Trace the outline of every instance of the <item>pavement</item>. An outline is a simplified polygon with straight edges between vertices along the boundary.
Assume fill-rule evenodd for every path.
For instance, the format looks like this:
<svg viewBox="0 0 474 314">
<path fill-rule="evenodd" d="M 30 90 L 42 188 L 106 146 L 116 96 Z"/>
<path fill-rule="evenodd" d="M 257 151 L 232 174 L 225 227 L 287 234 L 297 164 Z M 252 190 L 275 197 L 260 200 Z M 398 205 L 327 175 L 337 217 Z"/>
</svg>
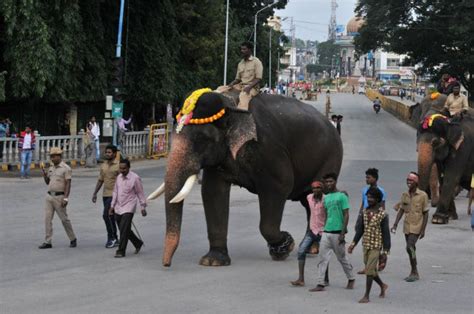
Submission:
<svg viewBox="0 0 474 314">
<path fill-rule="evenodd" d="M 443 226 L 428 224 L 425 238 L 418 242 L 417 251 L 421 280 L 411 284 L 402 280 L 410 272 L 401 225 L 392 239 L 392 248 L 386 269 L 380 275 L 389 286 L 386 299 L 378 299 L 378 286 L 373 284 L 370 304 L 357 304 L 365 289 L 365 277 L 358 274 L 354 291 L 345 290 L 346 280 L 341 267 L 333 257 L 330 266 L 330 285 L 326 292 L 311 293 L 307 290 L 315 286 L 318 257 L 308 257 L 306 265 L 306 288 L 291 287 L 289 281 L 297 278 L 296 249 L 286 261 L 276 262 L 271 260 L 264 240 L 258 230 L 259 218 L 258 201 L 256 196 L 238 187 L 232 187 L 228 243 L 232 266 L 215 268 L 198 266 L 198 261 L 208 250 L 206 227 L 199 187 L 195 187 L 185 202 L 181 242 L 170 268 L 163 268 L 161 264 L 165 226 L 164 199 L 149 203 L 148 217 L 135 216 L 134 221 L 146 245 L 139 254 L 134 255 L 129 245 L 127 258 L 113 259 L 114 249 L 104 249 L 106 238 L 101 205 L 90 201 L 97 177 L 97 169 L 74 169 L 68 213 L 78 238 L 78 248 L 68 248 L 69 241 L 58 218 L 54 219 L 53 249 L 37 250 L 44 238 L 43 205 L 46 187 L 39 176 L 26 181 L 15 177 L 0 177 L 0 209 L 3 215 L 0 224 L 0 234 L 3 239 L 0 245 L 0 313 L 302 313 L 307 312 L 332 313 L 473 313 L 473 244 L 464 190 L 456 200 L 460 219 Z M 349 192 L 351 205 L 348 243 L 354 235 L 353 227 L 360 202 L 360 191 L 365 183 L 365 169 L 376 166 L 380 171 L 380 183 L 388 193 L 387 208 L 392 224 L 396 213 L 392 208 L 405 188 L 405 176 L 411 170 L 416 169 L 415 130 L 383 111 L 377 115 L 373 112 L 371 102 L 363 95 L 331 94 L 333 113 L 344 115 L 342 134 L 344 145 L 344 161 L 338 187 Z M 146 194 L 150 193 L 163 181 L 166 159 L 132 162 L 132 169 L 142 177 Z M 304 210 L 299 203 L 287 202 L 281 228 L 290 232 L 297 241 L 302 239 L 306 225 Z M 355 272 L 363 267 L 361 243 L 350 257 Z M 325 97 L 310 103 L 322 111 Z"/>
</svg>

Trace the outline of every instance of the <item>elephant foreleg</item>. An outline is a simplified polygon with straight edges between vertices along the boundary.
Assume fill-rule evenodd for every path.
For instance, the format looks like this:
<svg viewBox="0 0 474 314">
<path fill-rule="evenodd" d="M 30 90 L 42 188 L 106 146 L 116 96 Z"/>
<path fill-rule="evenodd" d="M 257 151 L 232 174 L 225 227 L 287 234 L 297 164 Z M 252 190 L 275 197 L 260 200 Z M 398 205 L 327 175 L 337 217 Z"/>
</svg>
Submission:
<svg viewBox="0 0 474 314">
<path fill-rule="evenodd" d="M 452 161 L 443 169 L 444 176 L 442 180 L 440 196 L 436 211 L 433 217 L 432 222 L 436 224 L 444 224 L 448 222 L 449 217 L 452 217 L 453 219 L 457 219 L 457 215 L 455 207 L 454 201 L 456 186 L 459 184 L 462 173 L 463 168 L 458 166 L 460 164 L 465 160 L 456 160 L 456 162 Z"/>
<path fill-rule="evenodd" d="M 216 169 L 205 169 L 203 173 L 202 188 L 202 196 L 207 226 L 208 237 L 210 245 L 209 252 L 201 258 L 199 264 L 205 266 L 225 266 L 230 265 L 231 260 L 228 254 L 227 245 L 228 222 L 229 216 L 229 211 L 230 183 L 224 181 L 222 177 Z"/>
<path fill-rule="evenodd" d="M 436 164 L 433 164 L 430 175 L 429 183 L 430 187 L 431 207 L 436 207 L 438 203 L 439 199 L 439 188 L 440 190 L 439 183 L 439 179 L 438 168 Z"/>
<path fill-rule="evenodd" d="M 262 235 L 266 240 L 268 244 L 270 254 L 273 260 L 283 260 L 287 258 L 294 247 L 294 241 L 292 237 L 288 232 L 280 230 L 281 221 L 286 200 L 285 198 L 280 196 L 285 194 L 275 193 L 271 193 L 268 195 L 259 195 L 261 220 L 260 221 L 260 231 Z"/>
</svg>

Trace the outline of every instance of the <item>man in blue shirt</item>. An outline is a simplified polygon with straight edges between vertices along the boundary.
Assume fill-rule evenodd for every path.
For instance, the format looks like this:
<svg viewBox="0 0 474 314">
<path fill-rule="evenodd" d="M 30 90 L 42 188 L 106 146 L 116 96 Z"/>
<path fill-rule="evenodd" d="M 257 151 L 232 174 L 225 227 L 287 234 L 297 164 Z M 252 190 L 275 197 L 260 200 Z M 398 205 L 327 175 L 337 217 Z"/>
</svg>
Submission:
<svg viewBox="0 0 474 314">
<path fill-rule="evenodd" d="M 369 207 L 367 196 L 367 191 L 373 187 L 379 189 L 383 195 L 382 200 L 379 205 L 385 210 L 386 193 L 382 187 L 378 185 L 379 174 L 378 173 L 378 169 L 374 168 L 370 168 L 365 172 L 366 176 L 366 182 L 367 186 L 362 189 L 362 200 L 361 205 L 359 211 L 359 216 L 362 216 L 364 209 Z M 356 272 L 359 274 L 365 274 L 365 269 Z M 358 227 L 356 223 L 356 231 Z"/>
</svg>

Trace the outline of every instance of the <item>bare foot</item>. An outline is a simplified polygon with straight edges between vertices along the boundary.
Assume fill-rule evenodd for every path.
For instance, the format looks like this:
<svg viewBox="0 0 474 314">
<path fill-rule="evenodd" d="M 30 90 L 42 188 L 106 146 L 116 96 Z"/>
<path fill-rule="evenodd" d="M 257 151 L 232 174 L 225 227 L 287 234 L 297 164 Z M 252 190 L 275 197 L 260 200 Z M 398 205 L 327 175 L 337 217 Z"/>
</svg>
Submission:
<svg viewBox="0 0 474 314">
<path fill-rule="evenodd" d="M 358 270 L 357 274 L 366 274 L 366 270 L 364 269 L 359 271 Z"/>
<path fill-rule="evenodd" d="M 358 301 L 358 303 L 369 303 L 369 298 L 365 296 L 363 298 Z"/>
<path fill-rule="evenodd" d="M 388 288 L 388 285 L 387 284 L 383 284 L 381 288 L 381 291 L 379 297 L 381 298 L 385 298 L 385 293 Z"/>
<path fill-rule="evenodd" d="M 316 292 L 325 291 L 324 286 L 318 285 L 314 288 L 313 289 L 309 289 L 310 292 Z"/>
<path fill-rule="evenodd" d="M 295 281 L 291 281 L 290 283 L 294 286 L 305 286 L 305 282 L 302 280 L 299 279 Z"/>
<path fill-rule="evenodd" d="M 347 285 L 346 288 L 347 289 L 354 289 L 354 287 L 355 279 L 351 279 L 353 280 L 349 280 Z"/>
</svg>

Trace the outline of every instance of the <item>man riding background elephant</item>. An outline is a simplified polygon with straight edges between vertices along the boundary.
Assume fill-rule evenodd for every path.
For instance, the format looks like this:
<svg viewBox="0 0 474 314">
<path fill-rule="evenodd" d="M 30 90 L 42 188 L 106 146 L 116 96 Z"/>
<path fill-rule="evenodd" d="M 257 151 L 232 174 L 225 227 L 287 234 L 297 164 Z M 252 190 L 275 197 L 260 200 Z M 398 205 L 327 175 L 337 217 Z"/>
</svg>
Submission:
<svg viewBox="0 0 474 314">
<path fill-rule="evenodd" d="M 225 266 L 231 263 L 227 247 L 227 240 L 229 209 L 229 200 L 231 184 L 236 184 L 258 195 L 260 211 L 260 232 L 267 242 L 271 257 L 276 260 L 286 259 L 295 244 L 289 232 L 279 230 L 286 200 L 291 199 L 305 204 L 306 196 L 310 191 L 310 183 L 315 179 L 321 179 L 324 174 L 332 172 L 339 173 L 343 154 L 342 143 L 334 127 L 330 125 L 329 121 L 314 108 L 297 100 L 275 95 L 261 94 L 253 98 L 248 111 L 237 109 L 235 103 L 223 95 L 205 90 L 198 90 L 189 97 L 178 115 L 178 134 L 174 135 L 164 184 L 150 195 L 149 200 L 165 193 L 166 220 L 167 226 L 164 246 L 163 265 L 170 266 L 173 255 L 179 243 L 181 229 L 183 202 L 186 196 L 190 191 L 199 170 L 203 168 L 202 195 L 210 247 L 209 252 L 201 258 L 200 264 L 207 266 Z"/>
</svg>

